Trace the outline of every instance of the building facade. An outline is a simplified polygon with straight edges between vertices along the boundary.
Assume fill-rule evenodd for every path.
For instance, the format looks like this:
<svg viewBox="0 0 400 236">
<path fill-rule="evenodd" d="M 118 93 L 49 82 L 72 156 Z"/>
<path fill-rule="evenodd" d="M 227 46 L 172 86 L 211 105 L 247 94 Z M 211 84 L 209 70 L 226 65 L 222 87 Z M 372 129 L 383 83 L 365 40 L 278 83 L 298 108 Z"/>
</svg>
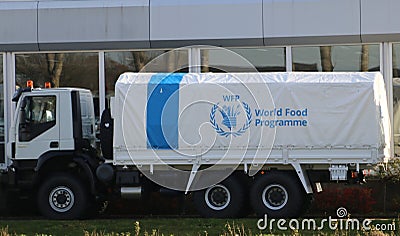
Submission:
<svg viewBox="0 0 400 236">
<path fill-rule="evenodd" d="M 114 84 L 119 74 L 126 71 L 169 72 L 242 72 L 255 70 L 264 72 L 285 71 L 380 71 L 385 79 L 393 129 L 394 155 L 400 155 L 400 112 L 400 21 L 397 16 L 397 11 L 400 7 L 400 1 L 392 0 L 184 0 L 30 0 L 0 1 L 0 154 L 0 167 L 5 167 L 7 134 L 14 115 L 14 105 L 10 100 L 17 86 L 25 86 L 26 80 L 33 80 L 35 87 L 44 87 L 44 82 L 50 82 L 55 87 L 81 87 L 90 89 L 94 94 L 97 117 L 107 105 L 109 97 L 113 95 Z M 232 59 L 232 52 L 245 58 L 248 63 Z M 145 66 L 151 61 L 151 66 Z"/>
</svg>

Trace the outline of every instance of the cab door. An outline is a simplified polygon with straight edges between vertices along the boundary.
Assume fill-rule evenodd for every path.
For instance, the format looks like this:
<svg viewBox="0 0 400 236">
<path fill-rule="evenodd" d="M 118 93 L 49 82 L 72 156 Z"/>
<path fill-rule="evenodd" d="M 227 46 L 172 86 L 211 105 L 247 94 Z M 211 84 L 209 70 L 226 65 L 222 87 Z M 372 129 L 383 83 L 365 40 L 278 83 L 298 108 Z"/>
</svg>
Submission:
<svg viewBox="0 0 400 236">
<path fill-rule="evenodd" d="M 60 133 L 59 130 L 59 123 L 57 118 L 59 114 L 57 94 L 51 95 L 33 95 L 28 95 L 23 98 L 18 115 L 18 124 L 16 127 L 16 142 L 15 159 L 36 159 L 46 152 L 59 150 Z"/>
</svg>

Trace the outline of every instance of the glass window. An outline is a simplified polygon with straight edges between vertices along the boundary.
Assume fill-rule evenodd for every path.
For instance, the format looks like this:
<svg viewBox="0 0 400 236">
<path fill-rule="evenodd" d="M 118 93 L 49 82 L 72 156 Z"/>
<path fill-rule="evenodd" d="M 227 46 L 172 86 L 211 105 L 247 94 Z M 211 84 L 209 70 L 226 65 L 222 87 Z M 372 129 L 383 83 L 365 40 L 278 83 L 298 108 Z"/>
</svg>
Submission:
<svg viewBox="0 0 400 236">
<path fill-rule="evenodd" d="M 396 78 L 400 78 L 400 43 L 395 43 L 397 44 L 393 44 L 392 56 L 393 64 L 393 77 Z"/>
<path fill-rule="evenodd" d="M 31 123 L 38 124 L 50 122 L 54 122 L 56 119 L 56 115 L 55 111 L 56 107 L 56 98 L 54 97 L 27 97 L 26 100 L 25 115 L 25 119 L 26 123 Z"/>
<path fill-rule="evenodd" d="M 25 87 L 28 80 L 32 80 L 34 83 L 34 87 L 39 87 L 44 88 L 45 82 L 50 82 L 53 87 L 77 87 L 90 89 L 93 94 L 94 100 L 96 117 L 99 117 L 98 101 L 99 91 L 98 83 L 99 79 L 98 53 L 44 53 L 40 54 L 16 54 L 16 86 Z"/>
<path fill-rule="evenodd" d="M 285 48 L 233 48 L 227 49 L 219 48 L 201 49 L 201 56 L 202 72 L 257 72 L 255 71 L 264 72 L 271 72 L 286 71 Z"/>
<path fill-rule="evenodd" d="M 310 71 L 329 72 L 333 71 L 338 72 L 351 72 L 374 71 L 380 71 L 380 49 L 379 44 L 364 44 L 366 45 L 334 46 L 321 46 L 299 47 L 292 47 L 292 57 L 293 63 L 292 65 L 293 71 Z"/>
<path fill-rule="evenodd" d="M 107 52 L 105 54 L 105 64 L 106 86 L 106 97 L 108 98 L 115 95 L 114 94 L 115 83 L 121 73 L 128 72 L 188 72 L 188 51 L 179 49 L 177 50 L 153 50 L 141 51 Z"/>
<path fill-rule="evenodd" d="M 56 124 L 56 96 L 29 96 L 25 98 L 25 108 L 19 113 L 22 118 L 19 128 L 19 141 L 29 141 L 33 139 L 51 128 Z"/>
<path fill-rule="evenodd" d="M 4 147 L 5 149 L 4 128 L 4 99 L 3 80 L 3 56 L 4 55 L 0 54 L 0 163 L 4 163 L 5 161 L 5 152 Z"/>
<path fill-rule="evenodd" d="M 400 156 L 400 43 L 396 43 L 398 44 L 393 44 L 392 56 L 393 72 L 393 114 L 394 134 L 394 152 L 396 156 Z"/>
</svg>

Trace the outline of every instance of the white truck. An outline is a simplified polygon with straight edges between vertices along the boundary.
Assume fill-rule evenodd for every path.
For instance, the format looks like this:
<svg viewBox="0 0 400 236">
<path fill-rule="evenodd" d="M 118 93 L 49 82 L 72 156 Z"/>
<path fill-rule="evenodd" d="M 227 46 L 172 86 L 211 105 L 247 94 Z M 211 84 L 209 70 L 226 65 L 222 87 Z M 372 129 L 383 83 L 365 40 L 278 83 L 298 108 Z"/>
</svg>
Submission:
<svg viewBox="0 0 400 236">
<path fill-rule="evenodd" d="M 266 214 L 270 217 L 295 217 L 300 215 L 313 192 L 322 190 L 320 183 L 329 181 L 346 182 L 360 182 L 363 178 L 363 170 L 390 158 L 391 131 L 384 83 L 381 73 L 230 73 L 224 74 L 202 73 L 171 74 L 155 73 L 123 73 L 115 84 L 115 95 L 111 100 L 110 109 L 104 111 L 101 118 L 100 130 L 101 156 L 96 152 L 94 111 L 91 91 L 74 88 L 36 89 L 20 89 L 12 100 L 17 102 L 15 117 L 10 133 L 10 141 L 7 155 L 8 167 L 0 174 L 3 191 L 10 189 L 35 197 L 39 209 L 44 216 L 55 219 L 70 219 L 83 217 L 96 201 L 115 197 L 138 198 L 146 191 L 170 190 L 182 194 L 190 194 L 199 213 L 206 217 L 240 217 L 251 209 L 258 215 Z"/>
</svg>

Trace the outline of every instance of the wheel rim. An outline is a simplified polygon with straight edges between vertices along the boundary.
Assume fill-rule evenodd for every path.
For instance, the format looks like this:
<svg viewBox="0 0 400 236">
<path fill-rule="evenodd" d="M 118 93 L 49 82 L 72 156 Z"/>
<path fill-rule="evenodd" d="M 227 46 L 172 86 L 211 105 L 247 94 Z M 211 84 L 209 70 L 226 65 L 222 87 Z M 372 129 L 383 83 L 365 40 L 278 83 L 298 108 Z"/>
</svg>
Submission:
<svg viewBox="0 0 400 236">
<path fill-rule="evenodd" d="M 274 185 L 268 185 L 264 190 L 262 193 L 262 198 L 264 205 L 270 209 L 274 210 L 278 210 L 283 208 L 287 203 L 288 199 L 288 194 L 285 188 L 281 185 L 277 184 L 272 184 Z"/>
<path fill-rule="evenodd" d="M 205 201 L 208 207 L 212 209 L 217 211 L 225 209 L 230 203 L 231 199 L 231 196 L 230 191 L 224 186 L 219 184 L 214 186 L 207 189 L 205 193 Z"/>
<path fill-rule="evenodd" d="M 55 188 L 50 192 L 49 199 L 49 203 L 52 209 L 56 211 L 57 212 L 66 212 L 70 210 L 74 204 L 74 195 L 73 191 L 69 188 L 64 186 L 60 186 Z"/>
</svg>

